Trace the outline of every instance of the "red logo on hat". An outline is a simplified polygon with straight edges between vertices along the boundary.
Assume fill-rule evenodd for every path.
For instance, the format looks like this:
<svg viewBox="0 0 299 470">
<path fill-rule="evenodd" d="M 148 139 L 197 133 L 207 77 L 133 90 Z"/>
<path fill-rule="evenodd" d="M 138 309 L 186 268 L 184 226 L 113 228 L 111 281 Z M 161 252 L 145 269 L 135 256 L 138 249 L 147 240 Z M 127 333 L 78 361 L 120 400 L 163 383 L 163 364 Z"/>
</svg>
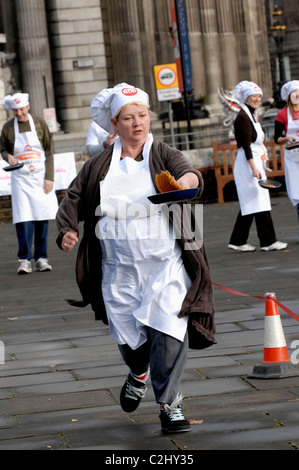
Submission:
<svg viewBox="0 0 299 470">
<path fill-rule="evenodd" d="M 14 101 L 15 104 L 17 105 L 21 103 L 21 99 L 19 98 L 15 98 Z"/>
<path fill-rule="evenodd" d="M 136 88 L 123 88 L 122 90 L 122 94 L 124 94 L 126 96 L 132 96 L 136 95 L 138 91 L 137 90 Z"/>
</svg>

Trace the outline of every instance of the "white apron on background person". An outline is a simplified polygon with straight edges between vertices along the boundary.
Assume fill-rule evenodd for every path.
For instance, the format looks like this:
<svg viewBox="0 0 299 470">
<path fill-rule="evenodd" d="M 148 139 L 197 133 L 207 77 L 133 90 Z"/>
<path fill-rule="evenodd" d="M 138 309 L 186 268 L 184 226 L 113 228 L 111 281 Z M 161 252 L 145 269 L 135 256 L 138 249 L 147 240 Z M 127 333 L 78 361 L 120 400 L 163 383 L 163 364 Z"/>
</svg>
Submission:
<svg viewBox="0 0 299 470">
<path fill-rule="evenodd" d="M 242 216 L 271 210 L 271 206 L 269 190 L 262 188 L 258 183 L 258 179 L 252 175 L 252 171 L 245 154 L 243 147 L 238 149 L 238 150 L 234 168 L 234 177 Z M 260 123 L 254 122 L 252 115 L 245 104 L 242 109 L 245 111 L 253 124 L 255 128 L 257 135 L 256 141 L 250 145 L 254 161 L 256 166 L 262 175 L 262 179 L 266 179 L 265 166 L 265 162 L 267 158 L 267 152 L 265 146 L 263 145 L 264 139 L 264 135 Z"/>
<path fill-rule="evenodd" d="M 153 206 L 146 197 L 153 194 L 155 190 L 149 170 L 149 155 L 152 142 L 151 134 L 143 149 L 143 160 L 139 163 L 129 156 L 120 160 L 122 144 L 120 139 L 116 140 L 109 170 L 104 180 L 100 184 L 102 217 L 98 223 L 102 253 L 102 290 L 108 318 L 111 337 L 117 340 L 119 344 L 127 344 L 134 350 L 147 340 L 145 326 L 151 327 L 183 341 L 187 327 L 187 318 L 177 318 L 181 305 L 191 282 L 183 265 L 180 248 L 174 236 L 159 237 L 159 230 L 163 231 L 168 223 L 168 215 L 161 212 L 158 206 Z M 130 209 L 138 209 L 137 203 L 141 208 L 139 217 L 129 216 Z"/>
<path fill-rule="evenodd" d="M 299 148 L 291 150 L 284 149 L 285 163 L 285 175 L 286 185 L 288 196 L 293 206 L 296 206 L 299 202 Z M 288 121 L 286 137 L 293 137 L 296 141 L 299 140 L 297 133 L 299 129 L 299 120 L 293 120 L 291 113 L 288 108 Z"/>
<path fill-rule="evenodd" d="M 32 116 L 28 114 L 31 132 L 19 133 L 19 126 L 17 118 L 14 119 L 15 142 L 14 145 L 14 157 L 21 163 L 25 163 L 21 169 L 11 172 L 11 182 L 12 202 L 13 222 L 14 224 L 22 222 L 31 221 L 50 220 L 55 218 L 58 207 L 57 199 L 54 188 L 49 194 L 45 194 L 43 187 L 45 172 L 45 153 L 42 147 L 37 134 Z"/>
</svg>

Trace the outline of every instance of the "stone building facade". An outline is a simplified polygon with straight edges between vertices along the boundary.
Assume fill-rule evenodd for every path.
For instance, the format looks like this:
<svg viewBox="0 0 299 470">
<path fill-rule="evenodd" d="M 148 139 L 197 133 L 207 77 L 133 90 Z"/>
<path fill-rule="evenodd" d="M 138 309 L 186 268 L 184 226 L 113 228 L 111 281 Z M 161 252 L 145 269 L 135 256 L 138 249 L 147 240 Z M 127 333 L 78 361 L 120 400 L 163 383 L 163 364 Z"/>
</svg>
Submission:
<svg viewBox="0 0 299 470">
<path fill-rule="evenodd" d="M 33 113 L 42 115 L 44 108 L 54 108 L 63 133 L 87 132 L 90 122 L 90 103 L 95 94 L 103 88 L 124 81 L 147 90 L 150 95 L 153 111 L 158 114 L 165 109 L 165 103 L 157 102 L 153 70 L 154 65 L 174 62 L 173 42 L 170 29 L 170 13 L 169 0 L 59 0 L 0 0 L 1 10 L 0 31 L 6 38 L 4 49 L 7 58 L 0 63 L 10 74 L 10 80 L 6 81 L 4 93 L 21 90 L 29 93 Z M 189 31 L 194 97 L 206 96 L 211 116 L 220 111 L 221 106 L 217 94 L 217 87 L 229 89 L 244 78 L 260 83 L 267 97 L 272 97 L 272 83 L 265 2 L 258 0 L 185 0 Z"/>
</svg>

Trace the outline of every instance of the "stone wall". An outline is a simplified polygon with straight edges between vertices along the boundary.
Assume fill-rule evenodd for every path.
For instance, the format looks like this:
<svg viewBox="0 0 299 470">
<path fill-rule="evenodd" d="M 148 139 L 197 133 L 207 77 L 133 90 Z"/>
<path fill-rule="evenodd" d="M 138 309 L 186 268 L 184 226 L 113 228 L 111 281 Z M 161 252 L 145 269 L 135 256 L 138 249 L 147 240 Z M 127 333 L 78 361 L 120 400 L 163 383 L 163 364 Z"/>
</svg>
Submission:
<svg viewBox="0 0 299 470">
<path fill-rule="evenodd" d="M 64 132 L 76 132 L 87 131 L 91 122 L 90 113 L 90 107 L 91 101 L 98 91 L 107 86 L 107 79 L 106 62 L 100 1 L 96 0 L 51 0 L 47 0 L 47 13 L 52 60 L 54 75 L 54 83 L 57 107 L 57 118 Z"/>
<path fill-rule="evenodd" d="M 5 54 L 0 52 L 0 133 L 2 128 L 2 127 L 6 120 L 7 116 L 7 114 L 2 105 L 2 102 L 5 95 L 5 86 L 4 79 L 3 68 L 1 64 L 5 59 Z"/>
<path fill-rule="evenodd" d="M 6 15 L 3 24 L 10 48 L 16 57 L 11 67 L 14 72 L 19 68 L 20 80 L 16 80 L 30 94 L 33 113 L 41 115 L 45 106 L 45 87 L 50 108 L 55 106 L 58 120 L 64 133 L 87 132 L 90 122 L 90 102 L 98 91 L 121 81 L 126 81 L 147 90 L 151 96 L 152 110 L 158 114 L 167 110 L 167 103 L 157 102 L 153 70 L 154 65 L 174 62 L 174 52 L 170 26 L 169 2 L 165 0 L 146 1 L 141 0 L 27 0 L 0 0 L 1 12 Z M 239 80 L 246 79 L 256 81 L 262 86 L 265 96 L 270 97 L 272 92 L 264 1 L 256 0 L 223 0 L 215 2 L 210 0 L 185 0 L 188 23 L 194 94 L 195 98 L 206 97 L 210 115 L 218 114 L 222 109 L 217 93 L 217 87 L 232 88 Z"/>
</svg>

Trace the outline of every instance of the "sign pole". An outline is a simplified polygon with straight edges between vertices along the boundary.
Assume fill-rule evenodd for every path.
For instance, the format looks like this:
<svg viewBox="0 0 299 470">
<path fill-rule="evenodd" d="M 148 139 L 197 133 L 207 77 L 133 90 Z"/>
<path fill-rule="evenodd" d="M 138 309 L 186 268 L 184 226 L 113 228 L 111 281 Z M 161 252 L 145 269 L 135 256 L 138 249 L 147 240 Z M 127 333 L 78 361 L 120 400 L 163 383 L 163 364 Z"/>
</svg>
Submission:
<svg viewBox="0 0 299 470">
<path fill-rule="evenodd" d="M 175 147 L 174 128 L 173 127 L 173 117 L 172 102 L 170 101 L 168 101 L 168 107 L 169 121 L 170 129 L 171 133 L 172 147 Z"/>
</svg>

